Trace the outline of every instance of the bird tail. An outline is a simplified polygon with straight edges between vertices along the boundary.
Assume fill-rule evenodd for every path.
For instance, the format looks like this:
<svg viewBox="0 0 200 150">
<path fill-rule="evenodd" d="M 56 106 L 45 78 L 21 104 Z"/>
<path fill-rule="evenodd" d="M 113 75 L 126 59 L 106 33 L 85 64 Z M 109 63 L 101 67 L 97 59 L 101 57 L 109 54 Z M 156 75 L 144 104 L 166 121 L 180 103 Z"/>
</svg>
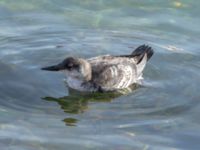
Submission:
<svg viewBox="0 0 200 150">
<path fill-rule="evenodd" d="M 142 72 L 144 69 L 148 60 L 151 58 L 154 52 L 152 48 L 146 45 L 142 45 L 137 48 L 131 53 L 132 57 L 137 58 L 135 59 L 137 64 L 136 66 L 137 68 L 137 73 L 138 79 L 141 78 L 142 78 Z"/>
<path fill-rule="evenodd" d="M 138 47 L 131 53 L 132 58 L 133 57 L 136 57 L 137 59 L 137 64 L 139 64 L 143 59 L 146 53 L 147 57 L 147 61 L 151 58 L 154 53 L 153 49 L 149 46 L 147 45 L 142 45 Z"/>
</svg>

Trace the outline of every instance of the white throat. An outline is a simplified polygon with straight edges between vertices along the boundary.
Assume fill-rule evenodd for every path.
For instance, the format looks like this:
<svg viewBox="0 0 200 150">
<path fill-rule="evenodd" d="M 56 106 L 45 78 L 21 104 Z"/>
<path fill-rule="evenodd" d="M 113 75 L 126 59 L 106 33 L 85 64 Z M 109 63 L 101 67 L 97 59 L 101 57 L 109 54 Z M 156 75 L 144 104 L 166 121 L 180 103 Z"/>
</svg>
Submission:
<svg viewBox="0 0 200 150">
<path fill-rule="evenodd" d="M 84 81 L 73 77 L 67 77 L 67 80 L 66 80 L 69 87 L 76 90 L 84 92 L 92 92 L 97 91 L 97 88 L 92 85 L 91 83 L 87 82 Z"/>
<path fill-rule="evenodd" d="M 68 76 L 67 79 L 67 83 L 69 87 L 77 90 L 83 91 L 83 89 L 82 85 L 83 81 L 79 79 Z"/>
</svg>

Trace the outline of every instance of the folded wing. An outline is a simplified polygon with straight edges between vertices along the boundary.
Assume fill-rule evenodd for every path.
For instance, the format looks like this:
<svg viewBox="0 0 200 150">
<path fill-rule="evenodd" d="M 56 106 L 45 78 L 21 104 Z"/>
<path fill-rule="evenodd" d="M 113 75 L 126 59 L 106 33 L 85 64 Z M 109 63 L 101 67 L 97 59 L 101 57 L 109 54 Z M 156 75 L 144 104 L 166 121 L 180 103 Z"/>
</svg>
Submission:
<svg viewBox="0 0 200 150">
<path fill-rule="evenodd" d="M 135 80 L 137 75 L 136 68 L 136 66 L 130 63 L 122 63 L 120 64 L 108 65 L 101 67 L 100 67 L 94 72 L 93 73 L 93 82 L 97 85 L 101 87 L 104 91 L 110 90 L 114 90 L 121 89 L 125 88 L 136 82 Z"/>
</svg>

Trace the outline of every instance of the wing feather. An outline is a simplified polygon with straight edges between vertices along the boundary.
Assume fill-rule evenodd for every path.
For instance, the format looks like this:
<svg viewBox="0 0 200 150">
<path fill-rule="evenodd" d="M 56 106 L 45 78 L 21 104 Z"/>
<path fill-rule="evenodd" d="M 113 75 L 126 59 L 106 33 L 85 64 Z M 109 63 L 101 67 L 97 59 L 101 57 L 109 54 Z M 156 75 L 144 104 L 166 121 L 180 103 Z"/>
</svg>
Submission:
<svg viewBox="0 0 200 150">
<path fill-rule="evenodd" d="M 93 82 L 101 87 L 102 89 L 107 90 L 115 90 L 125 88 L 129 86 L 134 82 L 135 82 L 136 72 L 136 66 L 132 65 L 134 64 L 126 63 L 119 63 L 121 64 L 106 65 L 103 67 L 98 67 L 98 69 L 96 68 L 97 70 L 93 72 Z"/>
</svg>

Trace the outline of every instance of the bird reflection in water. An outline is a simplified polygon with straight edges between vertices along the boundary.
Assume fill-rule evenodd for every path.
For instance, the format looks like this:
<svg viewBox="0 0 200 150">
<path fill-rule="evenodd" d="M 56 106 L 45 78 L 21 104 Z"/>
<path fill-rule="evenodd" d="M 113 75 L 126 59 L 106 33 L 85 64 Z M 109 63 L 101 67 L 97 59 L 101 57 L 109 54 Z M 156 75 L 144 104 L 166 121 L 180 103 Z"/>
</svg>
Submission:
<svg viewBox="0 0 200 150">
<path fill-rule="evenodd" d="M 79 114 L 84 113 L 88 109 L 90 101 L 91 102 L 96 102 L 94 103 L 105 102 L 110 102 L 116 98 L 122 96 L 122 95 L 126 95 L 128 94 L 139 87 L 139 85 L 134 84 L 128 88 L 118 91 L 114 92 L 98 93 L 100 92 L 90 93 L 83 93 L 76 91 L 72 89 L 69 89 L 69 95 L 67 96 L 62 97 L 58 98 L 52 97 L 47 97 L 41 98 L 47 101 L 53 102 L 57 102 L 60 106 L 63 111 L 68 114 Z M 63 120 L 67 126 L 76 126 L 76 125 L 78 121 L 76 118 L 68 117 L 64 119 Z"/>
</svg>

